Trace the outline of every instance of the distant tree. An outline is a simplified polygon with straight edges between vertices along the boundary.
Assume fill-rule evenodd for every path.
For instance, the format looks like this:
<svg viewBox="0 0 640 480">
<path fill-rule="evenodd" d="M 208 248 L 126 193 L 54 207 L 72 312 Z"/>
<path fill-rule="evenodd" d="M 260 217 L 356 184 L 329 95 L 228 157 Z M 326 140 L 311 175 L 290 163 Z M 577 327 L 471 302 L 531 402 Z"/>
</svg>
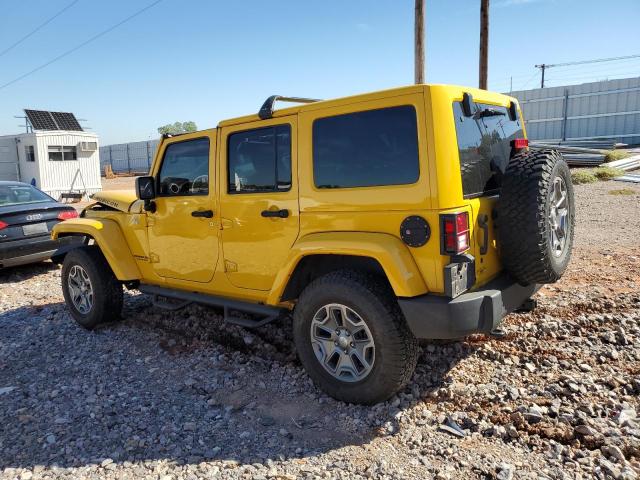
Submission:
<svg viewBox="0 0 640 480">
<path fill-rule="evenodd" d="M 172 124 L 168 124 L 157 128 L 158 134 L 176 134 L 187 133 L 197 131 L 197 126 L 195 122 L 191 121 L 184 122 L 176 122 Z"/>
</svg>

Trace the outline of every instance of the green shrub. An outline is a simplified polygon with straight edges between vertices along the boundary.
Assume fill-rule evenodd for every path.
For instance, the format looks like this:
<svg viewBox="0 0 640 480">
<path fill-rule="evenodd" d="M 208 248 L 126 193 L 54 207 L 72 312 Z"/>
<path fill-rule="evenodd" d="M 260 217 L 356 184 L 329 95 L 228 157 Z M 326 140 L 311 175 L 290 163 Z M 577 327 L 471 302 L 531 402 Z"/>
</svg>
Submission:
<svg viewBox="0 0 640 480">
<path fill-rule="evenodd" d="M 629 195 L 633 195 L 637 192 L 633 190 L 628 188 L 625 188 L 621 189 L 613 190 L 609 191 L 609 194 L 614 195 L 622 195 L 626 196 Z"/>
<path fill-rule="evenodd" d="M 609 180 L 616 177 L 624 174 L 623 170 L 607 166 L 601 166 L 594 169 L 593 174 L 600 180 Z"/>
<path fill-rule="evenodd" d="M 571 171 L 571 176 L 573 184 L 585 184 L 597 182 L 597 178 L 591 169 L 579 169 Z"/>
<path fill-rule="evenodd" d="M 625 150 L 609 150 L 605 155 L 605 162 L 611 162 L 617 160 L 623 159 L 629 157 L 629 153 Z"/>
</svg>

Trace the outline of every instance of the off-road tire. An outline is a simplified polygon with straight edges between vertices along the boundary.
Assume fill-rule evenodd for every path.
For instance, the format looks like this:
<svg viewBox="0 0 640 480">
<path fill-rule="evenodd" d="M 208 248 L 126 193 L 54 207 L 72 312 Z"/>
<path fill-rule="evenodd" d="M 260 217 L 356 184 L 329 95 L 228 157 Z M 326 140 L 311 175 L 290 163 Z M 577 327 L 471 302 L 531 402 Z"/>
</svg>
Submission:
<svg viewBox="0 0 640 480">
<path fill-rule="evenodd" d="M 339 270 L 327 274 L 317 279 L 307 286 L 299 297 L 294 313 L 294 338 L 299 358 L 309 375 L 317 386 L 334 398 L 350 403 L 365 404 L 373 404 L 386 400 L 406 385 L 414 372 L 418 355 L 418 345 L 416 339 L 409 330 L 391 288 L 384 281 L 373 275 L 351 270 Z M 323 306 L 332 303 L 340 303 L 355 311 L 365 322 L 371 332 L 375 345 L 375 361 L 369 374 L 361 380 L 353 382 L 341 381 L 327 372 L 317 358 L 312 346 L 310 335 L 311 323 L 316 312 Z"/>
<path fill-rule="evenodd" d="M 498 236 L 502 262 L 506 270 L 522 285 L 554 283 L 561 277 L 569 262 L 573 245 L 575 212 L 573 188 L 569 168 L 561 154 L 555 150 L 532 150 L 517 154 L 510 161 L 503 177 L 500 197 L 497 204 L 497 214 Z M 567 189 L 568 211 L 568 229 L 563 252 L 559 257 L 553 254 L 549 237 L 550 226 L 549 217 L 551 202 L 550 195 L 554 181 L 560 175 Z"/>
<path fill-rule="evenodd" d="M 62 288 L 65 301 L 74 319 L 83 327 L 90 330 L 103 323 L 120 319 L 123 303 L 123 285 L 118 281 L 100 250 L 96 245 L 79 247 L 72 250 L 65 256 L 61 274 Z M 83 314 L 75 307 L 71 297 L 69 286 L 69 273 L 74 265 L 78 265 L 84 269 L 88 275 L 93 291 L 93 304 L 90 310 Z"/>
</svg>

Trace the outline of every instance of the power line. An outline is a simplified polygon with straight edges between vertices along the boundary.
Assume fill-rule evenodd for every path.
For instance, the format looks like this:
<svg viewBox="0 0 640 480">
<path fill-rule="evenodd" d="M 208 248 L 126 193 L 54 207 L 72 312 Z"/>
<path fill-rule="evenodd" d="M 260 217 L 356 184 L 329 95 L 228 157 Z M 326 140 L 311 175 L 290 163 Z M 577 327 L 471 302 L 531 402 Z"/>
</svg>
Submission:
<svg viewBox="0 0 640 480">
<path fill-rule="evenodd" d="M 579 79 L 588 78 L 617 75 L 631 73 L 640 73 L 640 64 L 634 64 L 632 65 L 619 66 L 618 68 L 603 70 L 599 70 L 584 72 L 569 72 L 567 75 L 558 73 L 558 75 L 550 75 L 554 80 L 565 79 Z"/>
<path fill-rule="evenodd" d="M 547 64 L 546 66 L 547 68 L 554 67 L 559 67 L 584 64 L 606 62 L 610 61 L 623 60 L 634 58 L 640 58 L 640 54 L 635 54 L 637 55 L 632 55 L 616 57 L 604 58 L 599 59 L 589 60 L 570 62 L 555 64 Z M 536 67 L 540 67 L 537 64 Z"/>
<path fill-rule="evenodd" d="M 574 82 L 577 80 L 585 83 L 590 82 L 606 81 L 610 80 L 634 77 L 638 76 L 640 72 L 637 70 L 635 71 L 631 71 L 615 73 L 608 74 L 604 73 L 599 74 L 588 77 L 563 77 L 559 78 L 553 77 L 545 79 L 545 84 L 557 82 L 561 85 L 550 85 L 553 86 L 560 86 L 568 81 Z"/>
<path fill-rule="evenodd" d="M 0 86 L 0 90 L 5 88 L 19 81 L 65 57 L 110 32 L 130 20 L 153 7 L 163 0 L 155 0 L 155 1 L 132 14 L 119 22 L 95 35 L 82 43 L 68 50 L 49 61 L 43 64 Z"/>
<path fill-rule="evenodd" d="M 80 0 L 74 0 L 65 7 L 59 11 L 54 15 L 38 26 L 33 30 L 5 49 L 0 52 L 0 57 L 2 56 L 17 46 L 37 32 L 56 18 L 76 4 Z"/>
<path fill-rule="evenodd" d="M 554 64 L 539 64 L 534 67 L 541 69 L 541 87 L 539 88 L 544 88 L 545 78 L 545 70 L 549 68 L 556 67 L 561 67 L 573 65 L 580 65 L 585 64 L 605 62 L 623 60 L 635 58 L 640 58 L 640 53 L 635 55 L 631 55 L 625 56 L 604 58 L 589 60 L 570 62 Z"/>
</svg>

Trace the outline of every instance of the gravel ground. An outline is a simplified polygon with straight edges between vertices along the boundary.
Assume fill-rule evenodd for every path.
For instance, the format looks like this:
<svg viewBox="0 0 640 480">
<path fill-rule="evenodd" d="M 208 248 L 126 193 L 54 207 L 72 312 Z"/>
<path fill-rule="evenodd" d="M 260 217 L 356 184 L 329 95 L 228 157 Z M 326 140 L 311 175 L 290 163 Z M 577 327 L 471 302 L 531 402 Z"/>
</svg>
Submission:
<svg viewBox="0 0 640 480">
<path fill-rule="evenodd" d="M 577 243 L 569 273 L 557 284 L 545 287 L 538 295 L 539 307 L 532 313 L 511 314 L 505 322 L 506 335 L 499 339 L 476 336 L 461 342 L 425 344 L 415 375 L 406 389 L 388 402 L 370 408 L 335 402 L 313 386 L 294 357 L 288 321 L 252 332 L 236 327 L 222 326 L 218 311 L 194 306 L 172 314 L 155 309 L 143 295 L 127 295 L 124 320 L 88 333 L 76 325 L 65 310 L 59 285 L 60 269 L 48 263 L 0 272 L 0 479 L 68 478 L 151 479 L 168 480 L 210 478 L 418 478 L 572 479 L 587 478 L 637 479 L 640 471 L 640 281 L 640 187 L 613 182 L 576 187 L 578 211 Z M 453 435 L 440 427 L 448 417 L 464 429 L 464 438 Z M 629 196 L 608 193 L 623 188 L 632 190 Z"/>
</svg>

